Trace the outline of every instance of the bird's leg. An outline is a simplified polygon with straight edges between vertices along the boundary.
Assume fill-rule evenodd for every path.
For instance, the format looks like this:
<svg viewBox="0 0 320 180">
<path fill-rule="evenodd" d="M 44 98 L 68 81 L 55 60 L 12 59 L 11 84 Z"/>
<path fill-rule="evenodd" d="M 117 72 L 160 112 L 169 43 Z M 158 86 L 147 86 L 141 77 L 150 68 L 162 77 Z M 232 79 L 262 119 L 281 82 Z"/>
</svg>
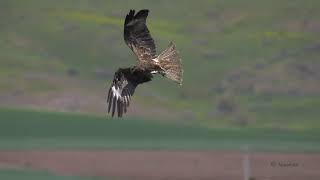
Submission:
<svg viewBox="0 0 320 180">
<path fill-rule="evenodd" d="M 153 66 L 151 69 L 153 70 L 149 73 L 154 74 L 161 74 L 163 77 L 165 74 L 165 70 L 159 65 L 155 64 L 151 66 Z"/>
<path fill-rule="evenodd" d="M 150 74 L 159 74 L 163 76 L 165 75 L 165 72 L 162 70 L 154 70 L 150 72 L 152 73 Z"/>
<path fill-rule="evenodd" d="M 160 71 L 159 74 L 162 74 L 160 75 L 165 76 L 165 72 L 164 71 Z"/>
<path fill-rule="evenodd" d="M 162 75 L 163 77 L 165 74 L 165 69 L 163 68 L 159 65 L 157 68 L 156 72 Z"/>
</svg>

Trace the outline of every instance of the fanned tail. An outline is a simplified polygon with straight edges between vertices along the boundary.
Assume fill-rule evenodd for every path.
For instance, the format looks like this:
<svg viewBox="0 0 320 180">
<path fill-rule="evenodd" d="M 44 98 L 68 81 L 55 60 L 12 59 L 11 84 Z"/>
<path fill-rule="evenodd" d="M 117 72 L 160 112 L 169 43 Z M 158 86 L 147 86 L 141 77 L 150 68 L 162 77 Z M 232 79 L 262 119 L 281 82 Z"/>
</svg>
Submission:
<svg viewBox="0 0 320 180">
<path fill-rule="evenodd" d="M 176 45 L 172 42 L 171 41 L 167 49 L 162 52 L 157 58 L 158 62 L 159 60 L 160 67 L 164 70 L 163 75 L 168 78 L 182 85 L 183 77 L 183 71 L 181 61 L 178 50 L 176 49 Z"/>
</svg>

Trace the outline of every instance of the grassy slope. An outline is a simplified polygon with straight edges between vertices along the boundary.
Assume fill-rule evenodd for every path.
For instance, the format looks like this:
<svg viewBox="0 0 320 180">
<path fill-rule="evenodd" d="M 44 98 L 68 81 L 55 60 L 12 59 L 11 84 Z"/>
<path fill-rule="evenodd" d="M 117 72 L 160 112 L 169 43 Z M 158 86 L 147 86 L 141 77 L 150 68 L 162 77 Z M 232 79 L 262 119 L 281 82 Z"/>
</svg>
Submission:
<svg viewBox="0 0 320 180">
<path fill-rule="evenodd" d="M 73 91 L 76 87 L 78 95 L 97 94 L 101 97 L 105 87 L 105 81 L 110 82 L 113 71 L 120 66 L 131 65 L 135 59 L 123 42 L 122 37 L 122 26 L 124 14 L 131 8 L 149 8 L 151 11 L 148 23 L 150 30 L 158 45 L 158 51 L 165 48 L 170 40 L 174 40 L 181 51 L 185 70 L 185 80 L 183 88 L 179 88 L 174 84 L 160 78 L 156 78 L 157 83 L 151 83 L 139 89 L 134 100 L 139 107 L 148 109 L 150 106 L 165 110 L 166 114 L 178 114 L 177 116 L 161 117 L 181 119 L 187 118 L 200 120 L 199 122 L 209 126 L 226 126 L 230 122 L 224 122 L 214 115 L 216 99 L 220 94 L 215 90 L 225 76 L 237 69 L 244 69 L 259 77 L 261 73 L 269 75 L 275 74 L 281 77 L 280 84 L 293 84 L 303 89 L 306 85 L 293 78 L 285 71 L 276 72 L 275 67 L 302 61 L 310 64 L 315 63 L 319 56 L 319 52 L 304 51 L 305 48 L 318 43 L 317 24 L 320 13 L 316 8 L 320 5 L 318 0 L 311 0 L 307 2 L 302 0 L 294 1 L 287 0 L 279 1 L 274 0 L 261 2 L 245 0 L 241 1 L 203 1 L 199 2 L 189 1 L 185 3 L 178 1 L 170 1 L 152 2 L 142 0 L 133 2 L 111 1 L 90 1 L 86 0 L 72 1 L 48 1 L 32 0 L 25 2 L 14 0 L 2 0 L 0 4 L 1 16 L 0 47 L 0 92 L 5 95 L 17 97 L 18 101 L 12 105 L 29 103 L 40 94 L 55 98 L 60 94 Z M 253 126 L 278 127 L 286 127 L 298 129 L 320 127 L 318 122 L 319 112 L 316 110 L 320 103 L 320 98 L 316 96 L 285 97 L 276 94 L 267 100 L 260 94 L 255 91 L 250 93 L 235 93 L 237 99 L 244 112 L 255 118 Z M 109 77 L 97 78 L 94 73 L 99 67 L 111 72 Z M 66 72 L 71 69 L 80 73 L 70 81 L 64 80 L 59 81 L 55 79 L 68 79 Z M 265 78 L 262 74 L 262 79 L 256 79 L 254 84 L 258 92 Z M 252 68 L 257 64 L 264 64 L 268 67 L 262 71 Z M 44 103 L 39 103 L 33 106 L 39 107 L 52 106 Z M 102 99 L 93 109 L 103 106 L 104 101 Z M 28 103 L 21 103 L 19 99 L 28 98 Z M 235 88 L 227 84 L 227 91 L 231 91 Z M 279 56 L 283 51 L 290 56 Z M 100 108 L 99 113 L 104 113 L 104 109 Z M 93 111 L 85 107 L 83 111 Z"/>
<path fill-rule="evenodd" d="M 0 179 L 11 180 L 22 180 L 20 179 L 27 180 L 92 180 L 96 179 L 97 180 L 102 178 L 93 178 L 85 177 L 65 176 L 59 176 L 51 174 L 47 172 L 38 171 L 21 169 L 0 169 Z"/>
<path fill-rule="evenodd" d="M 184 125 L 173 123 L 166 123 L 158 121 L 147 121 L 131 119 L 126 120 L 108 119 L 104 117 L 98 117 L 83 115 L 63 114 L 59 113 L 37 112 L 23 110 L 5 109 L 0 109 L 0 149 L 65 149 L 72 149 L 76 148 L 87 149 L 105 149 L 161 149 L 172 150 L 177 149 L 188 150 L 192 150 L 196 149 L 201 150 L 216 149 L 239 150 L 248 147 L 253 150 L 276 151 L 320 151 L 319 131 L 287 131 L 270 129 L 252 128 L 211 129 L 188 125 Z"/>
</svg>

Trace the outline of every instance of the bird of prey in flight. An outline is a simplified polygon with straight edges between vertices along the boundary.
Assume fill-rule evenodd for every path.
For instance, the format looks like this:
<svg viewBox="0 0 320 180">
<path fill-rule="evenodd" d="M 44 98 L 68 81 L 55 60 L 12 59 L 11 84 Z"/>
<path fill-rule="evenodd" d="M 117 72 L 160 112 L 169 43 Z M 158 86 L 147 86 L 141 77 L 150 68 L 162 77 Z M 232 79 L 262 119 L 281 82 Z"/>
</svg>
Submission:
<svg viewBox="0 0 320 180">
<path fill-rule="evenodd" d="M 172 41 L 167 48 L 157 56 L 156 51 L 156 47 L 153 39 L 152 38 L 146 25 L 146 21 L 149 10 L 143 9 L 136 13 L 135 10 L 131 10 L 126 16 L 124 23 L 124 40 L 125 42 L 137 57 L 138 63 L 134 66 L 126 68 L 119 68 L 115 73 L 112 84 L 107 95 L 108 113 L 112 113 L 112 118 L 117 111 L 118 117 L 122 117 L 123 114 L 126 113 L 129 106 L 131 97 L 134 93 L 135 90 L 138 85 L 152 80 L 154 74 L 159 74 L 172 80 L 181 85 L 182 81 L 183 71 L 179 54 L 175 44 Z"/>
</svg>

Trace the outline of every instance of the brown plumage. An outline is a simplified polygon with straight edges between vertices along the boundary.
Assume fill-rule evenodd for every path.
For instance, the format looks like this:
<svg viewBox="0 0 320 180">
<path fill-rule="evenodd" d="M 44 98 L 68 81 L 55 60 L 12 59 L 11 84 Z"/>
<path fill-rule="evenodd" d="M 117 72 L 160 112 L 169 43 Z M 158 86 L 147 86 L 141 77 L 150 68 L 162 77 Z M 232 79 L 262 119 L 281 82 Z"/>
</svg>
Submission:
<svg viewBox="0 0 320 180">
<path fill-rule="evenodd" d="M 172 41 L 167 49 L 157 56 L 155 44 L 146 25 L 146 21 L 149 10 L 144 9 L 135 14 L 135 10 L 131 10 L 126 16 L 124 24 L 124 39 L 126 43 L 138 58 L 138 64 L 135 66 L 127 68 L 119 68 L 114 76 L 113 82 L 109 90 L 107 99 L 108 107 L 108 113 L 111 113 L 113 117 L 117 111 L 118 117 L 122 117 L 123 114 L 126 113 L 129 106 L 131 97 L 138 85 L 152 80 L 154 74 L 160 74 L 180 84 L 181 86 L 183 73 L 180 57 L 175 45 Z"/>
</svg>

